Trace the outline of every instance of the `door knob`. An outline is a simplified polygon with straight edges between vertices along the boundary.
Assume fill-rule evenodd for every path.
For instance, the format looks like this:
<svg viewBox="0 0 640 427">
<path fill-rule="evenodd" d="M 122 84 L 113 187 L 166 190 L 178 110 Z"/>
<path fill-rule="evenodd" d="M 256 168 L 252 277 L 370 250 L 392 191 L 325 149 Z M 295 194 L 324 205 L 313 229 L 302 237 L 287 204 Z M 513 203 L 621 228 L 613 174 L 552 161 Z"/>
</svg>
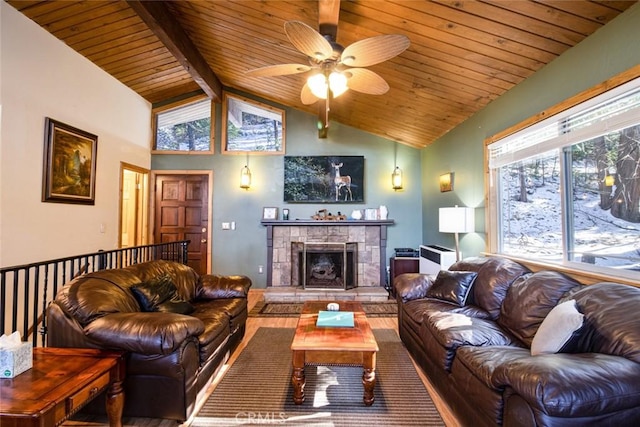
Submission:
<svg viewBox="0 0 640 427">
<path fill-rule="evenodd" d="M 207 241 L 207 239 L 203 239 L 205 238 L 201 239 L 201 243 L 206 243 Z"/>
</svg>

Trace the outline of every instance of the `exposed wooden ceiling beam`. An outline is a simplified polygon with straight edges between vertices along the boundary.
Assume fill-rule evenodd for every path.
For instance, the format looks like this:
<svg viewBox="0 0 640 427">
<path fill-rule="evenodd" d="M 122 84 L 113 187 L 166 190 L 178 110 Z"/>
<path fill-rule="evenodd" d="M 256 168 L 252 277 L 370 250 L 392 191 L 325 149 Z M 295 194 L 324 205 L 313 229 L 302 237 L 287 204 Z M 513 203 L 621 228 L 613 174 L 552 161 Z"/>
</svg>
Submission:
<svg viewBox="0 0 640 427">
<path fill-rule="evenodd" d="M 149 27 L 152 31 L 175 57 L 210 98 L 214 101 L 219 103 L 222 99 L 222 84 L 218 78 L 182 27 L 173 17 L 164 2 L 154 1 L 146 1 L 128 0 L 128 4 Z"/>
</svg>

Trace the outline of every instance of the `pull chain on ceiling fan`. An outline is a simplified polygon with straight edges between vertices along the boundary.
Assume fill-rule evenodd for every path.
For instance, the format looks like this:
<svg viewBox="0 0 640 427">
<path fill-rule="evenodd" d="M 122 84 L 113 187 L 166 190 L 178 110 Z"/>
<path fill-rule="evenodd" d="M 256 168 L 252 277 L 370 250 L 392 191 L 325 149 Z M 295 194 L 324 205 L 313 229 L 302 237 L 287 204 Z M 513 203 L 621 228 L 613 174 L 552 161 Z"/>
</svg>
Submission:
<svg viewBox="0 0 640 427">
<path fill-rule="evenodd" d="M 383 78 L 373 71 L 363 68 L 386 61 L 404 52 L 409 46 L 409 39 L 403 35 L 382 35 L 360 40 L 344 48 L 335 41 L 337 32 L 339 5 L 339 1 L 320 0 L 319 26 L 323 34 L 304 23 L 299 21 L 289 21 L 284 24 L 285 33 L 293 46 L 308 57 L 309 65 L 299 64 L 280 64 L 249 70 L 246 74 L 253 77 L 266 77 L 290 75 L 311 72 L 301 91 L 301 100 L 303 104 L 310 105 L 320 100 L 325 101 L 320 110 L 319 135 L 326 138 L 330 100 L 337 97 L 349 89 L 366 94 L 381 95 L 389 91 L 389 86 Z"/>
</svg>

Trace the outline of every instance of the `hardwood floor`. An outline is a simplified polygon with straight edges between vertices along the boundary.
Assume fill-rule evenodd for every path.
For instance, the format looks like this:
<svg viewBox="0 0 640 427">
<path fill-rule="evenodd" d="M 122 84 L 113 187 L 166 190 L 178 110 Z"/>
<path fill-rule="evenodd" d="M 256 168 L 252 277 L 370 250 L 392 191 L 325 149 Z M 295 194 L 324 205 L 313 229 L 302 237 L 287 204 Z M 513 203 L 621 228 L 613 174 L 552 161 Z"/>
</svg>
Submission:
<svg viewBox="0 0 640 427">
<path fill-rule="evenodd" d="M 211 393 L 226 371 L 235 361 L 250 339 L 260 327 L 295 328 L 298 319 L 293 317 L 283 318 L 264 318 L 250 317 L 247 321 L 245 338 L 230 358 L 227 364 L 219 375 L 215 378 L 198 400 L 202 404 Z M 425 386 L 432 397 L 447 427 L 456 427 L 461 426 L 446 404 L 439 396 L 420 368 L 416 364 L 416 369 Z M 123 426 L 150 427 L 177 427 L 176 422 L 170 420 L 143 418 L 123 418 Z M 99 427 L 108 426 L 106 417 L 90 416 L 80 414 L 62 424 L 68 427 L 72 426 Z M 384 328 L 398 330 L 397 317 L 368 318 L 373 329 L 379 329 Z M 263 289 L 250 290 L 248 301 L 250 311 L 257 302 L 263 299 Z M 188 420 L 179 427 L 188 427 L 192 422 Z M 199 407 L 193 412 L 198 413 Z"/>
</svg>

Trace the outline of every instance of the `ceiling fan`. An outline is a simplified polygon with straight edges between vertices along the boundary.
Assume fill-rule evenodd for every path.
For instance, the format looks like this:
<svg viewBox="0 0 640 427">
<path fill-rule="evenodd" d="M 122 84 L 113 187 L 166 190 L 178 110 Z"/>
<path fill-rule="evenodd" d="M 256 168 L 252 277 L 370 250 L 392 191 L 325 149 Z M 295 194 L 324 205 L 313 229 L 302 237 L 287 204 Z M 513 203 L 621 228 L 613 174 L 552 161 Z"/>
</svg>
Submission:
<svg viewBox="0 0 640 427">
<path fill-rule="evenodd" d="M 310 105 L 320 100 L 324 101 L 319 110 L 320 119 L 318 123 L 319 135 L 322 139 L 327 135 L 330 100 L 340 95 L 349 89 L 366 94 L 381 95 L 389 91 L 389 85 L 381 76 L 365 67 L 381 63 L 398 55 L 409 47 L 409 40 L 406 36 L 397 34 L 375 36 L 355 42 L 345 48 L 336 42 L 337 29 L 340 4 L 340 0 L 319 0 L 319 32 L 301 21 L 287 21 L 284 25 L 285 33 L 292 44 L 308 57 L 309 65 L 299 64 L 282 64 L 267 66 L 247 71 L 248 76 L 259 77 L 283 76 L 309 72 L 309 76 L 301 91 L 301 100 L 303 104 Z"/>
</svg>

